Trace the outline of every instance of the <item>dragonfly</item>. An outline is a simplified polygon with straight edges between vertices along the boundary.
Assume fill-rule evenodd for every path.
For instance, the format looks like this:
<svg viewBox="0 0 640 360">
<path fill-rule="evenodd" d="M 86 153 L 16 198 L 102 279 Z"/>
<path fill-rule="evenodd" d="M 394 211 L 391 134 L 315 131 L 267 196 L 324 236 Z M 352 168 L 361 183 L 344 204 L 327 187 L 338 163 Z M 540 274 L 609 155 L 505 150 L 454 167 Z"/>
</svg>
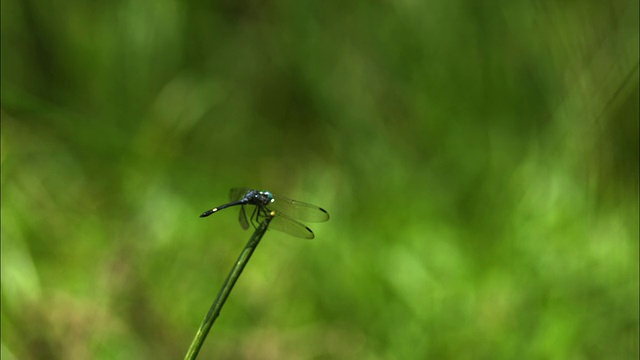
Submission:
<svg viewBox="0 0 640 360">
<path fill-rule="evenodd" d="M 202 218 L 207 217 L 223 209 L 234 206 L 240 206 L 239 217 L 240 226 L 245 230 L 249 228 L 249 222 L 255 228 L 266 216 L 273 216 L 268 228 L 278 230 L 298 238 L 309 239 L 313 239 L 315 236 L 312 230 L 297 220 L 311 222 L 323 222 L 328 221 L 330 217 L 327 211 L 320 207 L 274 194 L 268 191 L 261 191 L 248 188 L 234 188 L 230 190 L 229 196 L 231 202 L 211 209 L 204 212 L 199 216 Z M 251 210 L 251 214 L 248 218 L 246 208 L 250 206 L 255 207 Z"/>
</svg>

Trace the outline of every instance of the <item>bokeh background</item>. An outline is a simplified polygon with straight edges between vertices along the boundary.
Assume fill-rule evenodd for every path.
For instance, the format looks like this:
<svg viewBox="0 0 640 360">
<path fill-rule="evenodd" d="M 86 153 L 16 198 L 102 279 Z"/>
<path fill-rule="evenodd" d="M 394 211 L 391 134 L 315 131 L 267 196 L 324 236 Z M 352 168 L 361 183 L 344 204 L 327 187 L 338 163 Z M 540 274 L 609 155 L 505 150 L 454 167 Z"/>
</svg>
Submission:
<svg viewBox="0 0 640 360">
<path fill-rule="evenodd" d="M 200 220 L 200 212 L 226 202 L 230 187 L 245 186 L 265 189 L 326 208 L 332 217 L 328 223 L 310 224 L 317 238 L 307 242 L 273 230 L 267 233 L 234 290 L 199 355 L 205 359 L 638 359 L 638 198 L 639 172 L 638 1 L 376 1 L 347 3 L 331 1 L 101 1 L 2 0 L 2 359 L 182 359 L 197 329 L 250 233 L 240 229 L 234 209 Z"/>
</svg>

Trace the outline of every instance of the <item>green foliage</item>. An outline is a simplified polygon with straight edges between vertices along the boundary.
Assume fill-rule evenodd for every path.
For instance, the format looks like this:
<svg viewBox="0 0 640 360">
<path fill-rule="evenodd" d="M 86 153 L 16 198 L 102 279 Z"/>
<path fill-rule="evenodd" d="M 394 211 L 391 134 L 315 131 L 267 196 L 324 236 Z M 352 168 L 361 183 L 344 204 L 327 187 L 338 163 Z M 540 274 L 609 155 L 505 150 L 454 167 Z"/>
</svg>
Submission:
<svg viewBox="0 0 640 360">
<path fill-rule="evenodd" d="M 200 212 L 225 202 L 229 187 L 257 187 L 322 206 L 331 213 L 331 221 L 313 227 L 317 238 L 309 243 L 275 231 L 268 232 L 234 290 L 202 350 L 200 358 L 237 359 L 497 359 L 638 358 L 638 178 L 638 1 L 535 2 L 526 0 L 488 3 L 473 1 L 336 3 L 303 1 L 178 2 L 166 0 L 101 2 L 6 0 L 2 4 L 2 358 L 63 359 L 181 358 L 249 233 L 240 230 L 235 210 L 199 220 Z"/>
</svg>

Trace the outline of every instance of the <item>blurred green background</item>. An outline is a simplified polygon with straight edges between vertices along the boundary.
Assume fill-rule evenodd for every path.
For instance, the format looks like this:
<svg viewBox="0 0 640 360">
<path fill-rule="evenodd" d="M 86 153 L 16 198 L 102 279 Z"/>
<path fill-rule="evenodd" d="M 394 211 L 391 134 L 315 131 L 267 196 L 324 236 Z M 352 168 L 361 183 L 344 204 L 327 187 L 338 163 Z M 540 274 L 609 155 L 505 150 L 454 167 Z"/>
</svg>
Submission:
<svg viewBox="0 0 640 360">
<path fill-rule="evenodd" d="M 201 359 L 638 359 L 638 200 L 639 172 L 638 1 L 376 1 L 351 3 L 304 1 L 101 1 L 2 0 L 2 359 L 182 359 L 197 329 L 250 233 L 241 230 L 234 209 L 200 220 L 200 212 L 226 202 L 230 187 L 246 186 L 264 189 L 327 208 L 333 218 L 327 223 L 311 224 L 317 239 L 307 242 L 276 231 L 267 232 L 202 348 Z"/>
</svg>

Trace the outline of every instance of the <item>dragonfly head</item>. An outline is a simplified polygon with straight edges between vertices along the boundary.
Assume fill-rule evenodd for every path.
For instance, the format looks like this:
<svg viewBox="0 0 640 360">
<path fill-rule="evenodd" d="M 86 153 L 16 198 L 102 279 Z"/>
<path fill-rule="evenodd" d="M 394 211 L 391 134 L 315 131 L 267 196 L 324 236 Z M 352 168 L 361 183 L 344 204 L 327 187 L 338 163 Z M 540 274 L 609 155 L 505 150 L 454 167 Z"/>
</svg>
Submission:
<svg viewBox="0 0 640 360">
<path fill-rule="evenodd" d="M 263 204 L 263 205 L 267 205 L 272 202 L 274 201 L 273 195 L 268 191 L 260 191 L 259 194 L 260 199 Z"/>
</svg>

